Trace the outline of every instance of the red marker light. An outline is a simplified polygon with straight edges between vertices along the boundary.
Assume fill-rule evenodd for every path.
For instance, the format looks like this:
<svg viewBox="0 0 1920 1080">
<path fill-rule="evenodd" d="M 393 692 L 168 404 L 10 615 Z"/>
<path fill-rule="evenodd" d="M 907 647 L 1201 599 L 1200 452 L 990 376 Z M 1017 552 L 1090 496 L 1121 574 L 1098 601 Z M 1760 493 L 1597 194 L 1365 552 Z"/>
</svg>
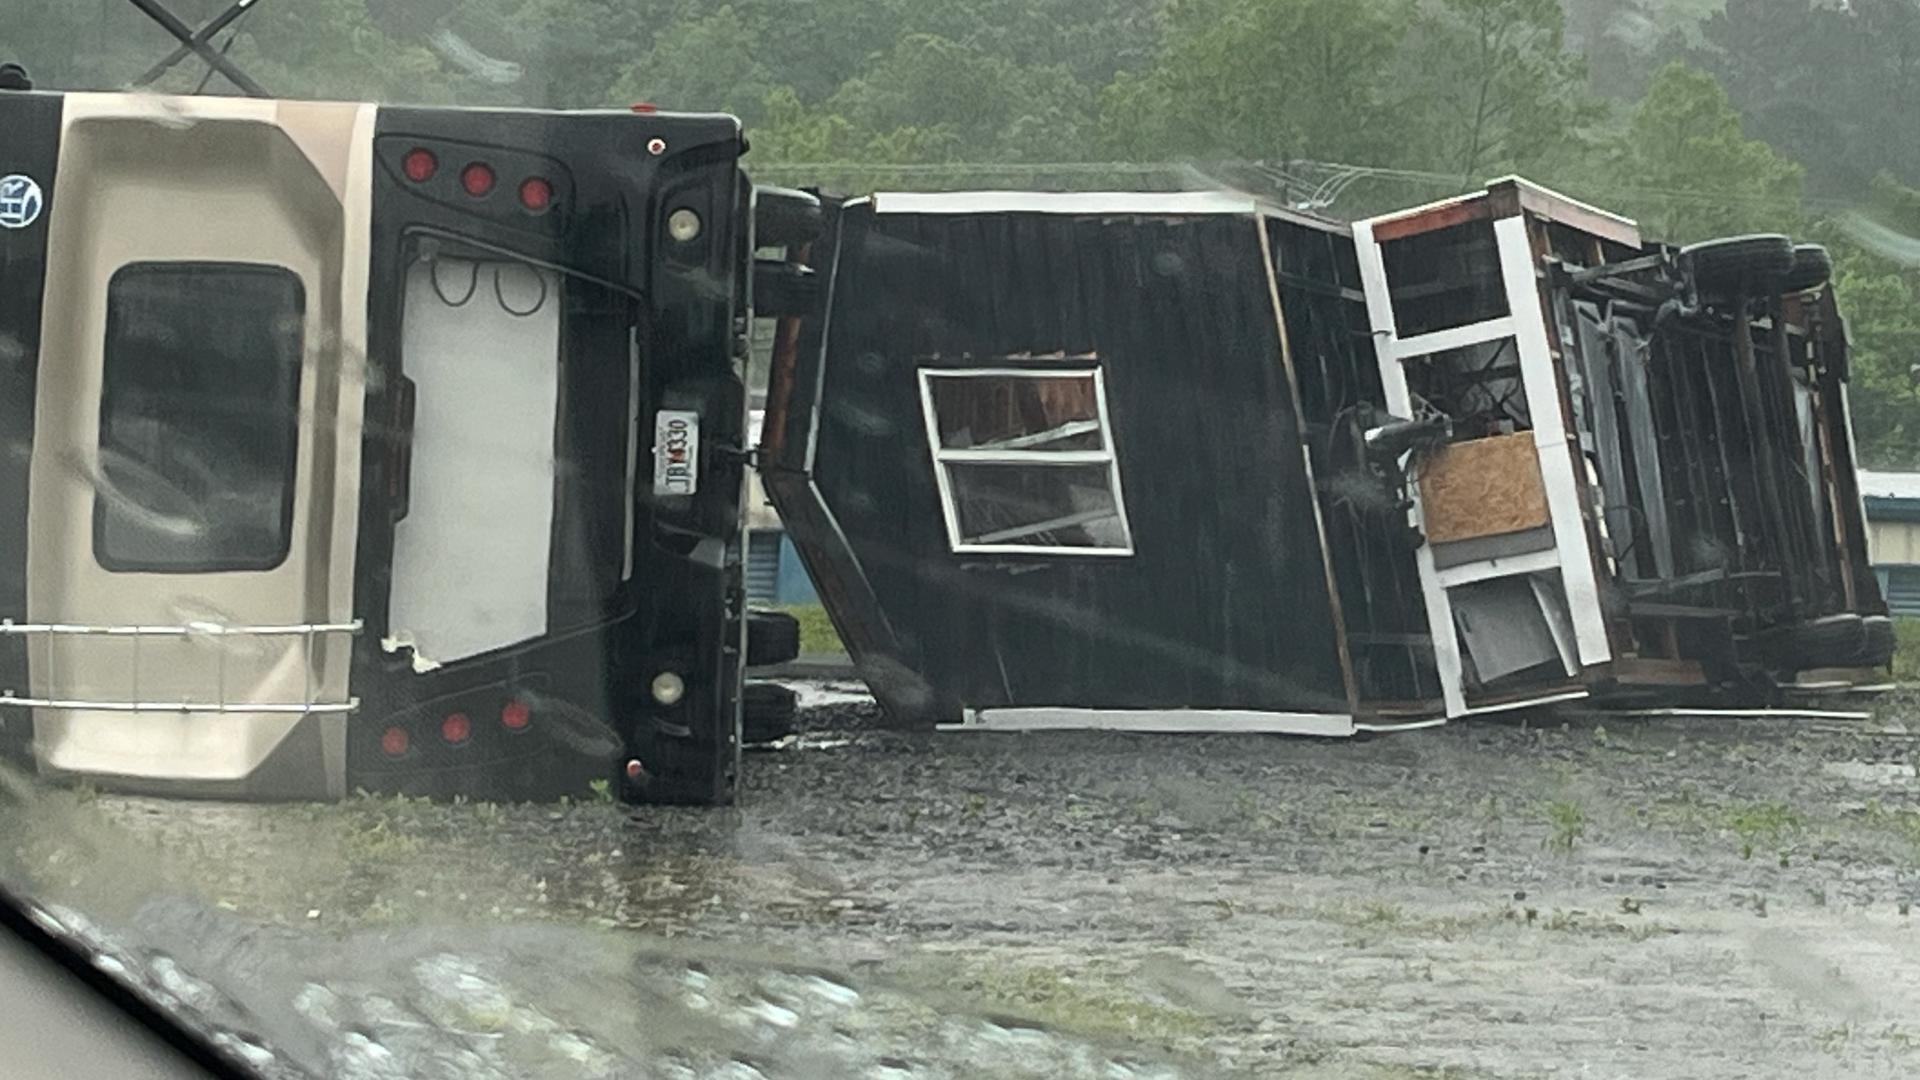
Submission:
<svg viewBox="0 0 1920 1080">
<path fill-rule="evenodd" d="M 628 780 L 637 782 L 646 776 L 646 771 L 642 763 L 637 758 L 626 762 L 624 771 Z"/>
<path fill-rule="evenodd" d="M 551 204 L 553 195 L 552 185 L 542 177 L 531 177 L 522 182 L 519 188 L 519 198 L 523 207 L 530 212 L 541 213 L 547 210 Z"/>
<path fill-rule="evenodd" d="M 409 180 L 418 183 L 423 182 L 431 178 L 437 170 L 437 157 L 430 151 L 423 148 L 415 148 L 407 153 L 403 159 L 403 171 Z"/>
<path fill-rule="evenodd" d="M 521 701 L 513 700 L 503 706 L 500 715 L 502 725 L 511 730 L 524 730 L 530 722 L 531 714 L 530 707 Z"/>
<path fill-rule="evenodd" d="M 444 740 L 452 745 L 466 742 L 471 736 L 472 730 L 469 717 L 463 713 L 454 713 L 445 717 L 441 726 L 441 733 Z"/>
<path fill-rule="evenodd" d="M 658 111 L 658 106 L 651 102 L 639 102 L 634 104 L 630 107 L 632 112 L 643 114 L 650 114 Z"/>
<path fill-rule="evenodd" d="M 493 189 L 495 182 L 495 175 L 492 169 L 484 163 L 476 162 L 466 165 L 461 174 L 461 182 L 464 189 L 469 195 L 477 198 L 485 196 Z"/>
<path fill-rule="evenodd" d="M 410 741 L 408 734 L 402 727 L 388 727 L 381 737 L 381 748 L 387 756 L 397 757 L 406 753 L 409 749 Z"/>
</svg>

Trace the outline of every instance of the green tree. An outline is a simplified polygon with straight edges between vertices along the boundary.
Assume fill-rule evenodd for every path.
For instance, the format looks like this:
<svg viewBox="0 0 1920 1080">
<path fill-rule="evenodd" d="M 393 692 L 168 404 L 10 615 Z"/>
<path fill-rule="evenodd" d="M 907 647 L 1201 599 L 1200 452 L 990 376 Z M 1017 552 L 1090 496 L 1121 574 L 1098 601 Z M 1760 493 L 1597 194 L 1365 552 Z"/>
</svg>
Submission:
<svg viewBox="0 0 1920 1080">
<path fill-rule="evenodd" d="M 722 6 L 703 16 L 674 23 L 661 31 L 647 52 L 627 68 L 610 90 L 614 100 L 624 102 L 650 101 L 667 108 L 697 111 L 726 111 L 735 114 L 749 127 L 759 124 L 765 114 L 765 100 L 774 88 L 773 75 L 760 59 L 765 33 L 762 27 L 732 6 Z"/>
<path fill-rule="evenodd" d="M 1586 95 L 1582 60 L 1564 51 L 1564 22 L 1559 0 L 1428 0 L 1417 7 L 1402 59 L 1407 108 L 1420 118 L 1410 129 L 1420 141 L 1409 148 L 1420 166 L 1458 176 L 1463 187 L 1476 184 L 1496 173 L 1525 171 L 1544 179 L 1582 152 L 1581 130 L 1600 115 Z"/>
<path fill-rule="evenodd" d="M 1313 157 L 1368 164 L 1397 163 L 1411 119 L 1395 94 L 1393 66 L 1407 23 L 1407 7 L 1389 0 L 1174 0 L 1163 45 L 1152 65 L 1142 72 L 1121 72 L 1101 95 L 1101 133 L 1107 149 L 1138 160 L 1163 160 L 1180 156 L 1274 159 Z"/>
<path fill-rule="evenodd" d="M 1828 243 L 1838 257 L 1834 286 L 1848 329 L 1851 384 L 1849 396 L 1856 444 L 1863 466 L 1902 469 L 1920 468 L 1920 393 L 1916 393 L 1908 369 L 1920 360 L 1920 294 L 1915 291 L 1912 274 L 1853 245 Z"/>
<path fill-rule="evenodd" d="M 1889 171 L 1906 183 L 1920 183 L 1920 70 L 1920 0 L 1727 0 L 1724 10 L 1703 22 L 1699 46 L 1685 52 L 1689 61 L 1718 77 L 1745 119 L 1748 130 L 1808 167 L 1810 189 L 1825 197 L 1862 197 L 1878 173 Z"/>
<path fill-rule="evenodd" d="M 1591 186 L 1589 196 L 1637 216 L 1647 236 L 1678 242 L 1743 232 L 1792 232 L 1799 228 L 1802 169 L 1761 141 L 1747 137 L 1727 95 L 1711 75 L 1675 61 L 1658 73 L 1617 142 L 1610 171 L 1615 179 Z"/>
<path fill-rule="evenodd" d="M 1072 160 L 1092 126 L 1093 96 L 1061 67 L 1023 67 L 972 45 L 931 34 L 908 34 L 827 100 L 826 108 L 872 136 L 899 138 L 910 132 L 909 143 L 936 160 L 992 161 L 1031 155 Z"/>
</svg>

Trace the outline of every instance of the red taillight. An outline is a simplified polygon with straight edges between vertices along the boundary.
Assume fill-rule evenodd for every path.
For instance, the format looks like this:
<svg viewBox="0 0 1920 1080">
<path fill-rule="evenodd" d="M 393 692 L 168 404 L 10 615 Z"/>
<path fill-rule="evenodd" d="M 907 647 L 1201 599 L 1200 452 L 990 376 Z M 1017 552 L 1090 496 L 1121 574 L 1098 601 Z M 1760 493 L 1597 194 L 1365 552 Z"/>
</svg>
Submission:
<svg viewBox="0 0 1920 1080">
<path fill-rule="evenodd" d="M 441 733 L 444 740 L 451 744 L 465 743 L 472 735 L 472 726 L 469 717 L 463 713 L 453 713 L 444 718 L 441 727 Z"/>
<path fill-rule="evenodd" d="M 513 700 L 503 706 L 500 715 L 502 726 L 512 730 L 521 730 L 526 728 L 530 722 L 531 714 L 529 706 L 519 700 Z"/>
<path fill-rule="evenodd" d="M 430 151 L 423 148 L 415 148 L 407 153 L 403 159 L 403 171 L 409 180 L 418 183 L 426 181 L 434 175 L 437 169 L 437 157 Z"/>
<path fill-rule="evenodd" d="M 388 727 L 381 737 L 381 747 L 384 753 L 390 756 L 397 757 L 405 754 L 409 750 L 410 740 L 408 734 L 402 727 Z"/>
<path fill-rule="evenodd" d="M 478 198 L 486 195 L 493 189 L 495 182 L 495 175 L 490 166 L 480 162 L 469 163 L 461 172 L 461 181 L 464 190 L 471 196 Z"/>
<path fill-rule="evenodd" d="M 633 104 L 630 108 L 633 113 L 648 114 L 657 112 L 658 106 L 651 102 L 641 102 Z"/>
<path fill-rule="evenodd" d="M 552 202 L 553 192 L 551 184 L 542 177 L 531 177 L 522 182 L 519 188 L 519 199 L 524 208 L 531 212 L 540 213 L 548 209 Z"/>
</svg>

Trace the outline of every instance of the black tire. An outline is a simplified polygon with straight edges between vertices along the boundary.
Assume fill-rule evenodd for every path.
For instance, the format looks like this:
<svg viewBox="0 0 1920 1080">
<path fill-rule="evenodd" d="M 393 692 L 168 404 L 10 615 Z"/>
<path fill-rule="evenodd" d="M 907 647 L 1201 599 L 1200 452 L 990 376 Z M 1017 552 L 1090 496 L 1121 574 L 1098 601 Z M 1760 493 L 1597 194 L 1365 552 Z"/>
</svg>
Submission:
<svg viewBox="0 0 1920 1080">
<path fill-rule="evenodd" d="M 809 243 L 820 235 L 824 227 L 824 214 L 819 198 L 811 193 L 789 188 L 755 185 L 754 242 L 758 248 L 778 247 L 790 249 Z"/>
<path fill-rule="evenodd" d="M 1856 614 L 1841 613 L 1822 617 L 1789 628 L 1780 640 L 1776 658 L 1781 667 L 1792 670 L 1807 670 L 1821 668 L 1862 666 L 1867 647 L 1867 632 L 1862 618 Z"/>
<path fill-rule="evenodd" d="M 747 745 L 766 744 L 793 734 L 796 726 L 797 708 L 797 696 L 792 689 L 778 684 L 755 682 L 746 684 L 743 701 L 742 726 L 742 742 Z"/>
<path fill-rule="evenodd" d="M 746 663 L 750 667 L 761 667 L 793 661 L 799 654 L 800 632 L 798 620 L 788 613 L 776 611 L 752 610 L 748 614 Z"/>
<path fill-rule="evenodd" d="M 1680 259 L 1700 293 L 1722 296 L 1742 293 L 1753 296 L 1773 295 L 1778 291 L 1780 282 L 1793 266 L 1794 248 L 1788 237 L 1776 234 L 1758 234 L 1717 239 L 1681 248 Z"/>
<path fill-rule="evenodd" d="M 755 262 L 753 270 L 753 306 L 756 317 L 775 318 L 804 317 L 814 311 L 819 295 L 818 277 L 811 268 L 799 264 L 762 259 Z"/>
<path fill-rule="evenodd" d="M 1797 294 L 1821 287 L 1827 283 L 1831 277 L 1833 268 L 1829 254 L 1823 246 L 1815 244 L 1804 244 L 1794 247 L 1791 265 L 1780 281 L 1781 294 Z"/>
</svg>

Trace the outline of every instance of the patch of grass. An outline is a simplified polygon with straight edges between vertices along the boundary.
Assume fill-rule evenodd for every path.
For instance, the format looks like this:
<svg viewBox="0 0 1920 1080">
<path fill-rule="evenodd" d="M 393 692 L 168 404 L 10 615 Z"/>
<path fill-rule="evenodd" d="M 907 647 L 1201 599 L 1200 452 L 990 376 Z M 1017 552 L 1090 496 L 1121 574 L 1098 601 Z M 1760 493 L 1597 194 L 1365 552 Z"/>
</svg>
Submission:
<svg viewBox="0 0 1920 1080">
<path fill-rule="evenodd" d="M 1920 682 L 1920 618 L 1907 617 L 1895 620 L 1896 648 L 1892 663 L 1892 672 L 1897 681 L 1904 683 Z"/>
<path fill-rule="evenodd" d="M 1741 858 L 1750 860 L 1757 846 L 1778 851 L 1783 867 L 1787 860 L 1786 840 L 1790 835 L 1799 831 L 1803 825 L 1802 817 L 1783 803 L 1766 802 L 1735 805 L 1728 810 L 1726 824 L 1741 841 Z"/>
<path fill-rule="evenodd" d="M 1920 861 L 1920 811 L 1905 809 L 1889 809 L 1877 798 L 1868 801 L 1860 813 L 1860 821 L 1870 829 L 1889 835 L 1911 849 L 1916 861 Z"/>
<path fill-rule="evenodd" d="M 1360 905 L 1357 914 L 1357 920 L 1360 925 L 1394 925 L 1403 921 L 1406 915 L 1397 905 L 1379 900 L 1370 900 Z"/>
<path fill-rule="evenodd" d="M 410 858 L 421 850 L 423 842 L 420 838 L 407 832 L 382 815 L 350 822 L 344 828 L 341 837 L 341 853 L 350 863 L 361 864 L 387 863 Z"/>
<path fill-rule="evenodd" d="M 949 986 L 979 1005 L 994 1007 L 1049 1026 L 1088 1035 L 1122 1036 L 1148 1040 L 1193 1039 L 1211 1034 L 1220 1026 L 1214 1017 L 1130 993 L 1122 986 L 1089 973 L 1048 966 L 982 964 L 974 966 Z"/>
<path fill-rule="evenodd" d="M 1578 841 L 1584 837 L 1586 822 L 1582 808 L 1575 802 L 1559 800 L 1547 805 L 1547 818 L 1554 831 L 1542 841 L 1542 848 L 1564 854 L 1570 854 Z"/>
<path fill-rule="evenodd" d="M 778 609 L 794 616 L 799 621 L 800 637 L 800 651 L 802 655 L 831 654 L 844 654 L 846 650 L 822 604 L 783 605 Z"/>
<path fill-rule="evenodd" d="M 605 778 L 589 781 L 589 788 L 597 803 L 610 804 L 614 801 L 612 790 L 611 781 Z"/>
</svg>

